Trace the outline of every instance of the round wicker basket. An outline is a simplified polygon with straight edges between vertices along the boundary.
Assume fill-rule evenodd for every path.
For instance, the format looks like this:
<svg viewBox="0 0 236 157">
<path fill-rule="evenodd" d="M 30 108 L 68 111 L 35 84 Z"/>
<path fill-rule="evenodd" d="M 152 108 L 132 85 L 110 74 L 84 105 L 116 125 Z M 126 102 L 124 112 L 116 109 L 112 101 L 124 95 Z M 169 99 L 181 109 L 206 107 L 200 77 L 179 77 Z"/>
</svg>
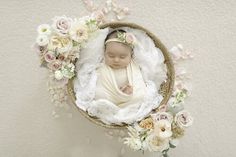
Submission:
<svg viewBox="0 0 236 157">
<path fill-rule="evenodd" d="M 164 62 L 166 66 L 167 70 L 167 80 L 164 81 L 161 85 L 159 89 L 159 93 L 162 94 L 163 98 L 163 99 L 160 104 L 159 107 L 165 105 L 168 101 L 172 93 L 174 82 L 175 73 L 173 63 L 168 51 L 166 48 L 158 38 L 152 33 L 143 27 L 133 23 L 119 22 L 110 22 L 112 23 L 107 23 L 99 26 L 100 29 L 103 29 L 107 27 L 114 28 L 125 27 L 129 27 L 134 29 L 138 29 L 144 31 L 153 41 L 156 47 L 160 49 L 163 54 L 165 60 Z M 73 79 L 70 79 L 67 87 L 69 96 L 76 107 L 81 113 L 82 115 L 94 123 L 100 126 L 102 126 L 108 128 L 123 128 L 127 126 L 127 124 L 120 125 L 112 124 L 114 125 L 109 125 L 104 123 L 98 119 L 99 118 L 89 116 L 86 112 L 82 110 L 78 107 L 76 105 L 76 100 L 73 83 Z M 157 112 L 158 110 L 158 108 L 153 111 L 153 112 Z"/>
</svg>

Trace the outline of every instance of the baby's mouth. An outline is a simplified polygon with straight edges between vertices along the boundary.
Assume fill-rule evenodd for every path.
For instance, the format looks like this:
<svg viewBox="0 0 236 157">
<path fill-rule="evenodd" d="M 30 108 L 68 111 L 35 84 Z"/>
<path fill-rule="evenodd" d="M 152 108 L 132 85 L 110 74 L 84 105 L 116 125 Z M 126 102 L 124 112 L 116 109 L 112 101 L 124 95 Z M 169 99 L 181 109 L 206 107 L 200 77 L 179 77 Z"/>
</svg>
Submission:
<svg viewBox="0 0 236 157">
<path fill-rule="evenodd" d="M 120 65 L 118 64 L 113 64 L 114 67 L 120 67 Z"/>
<path fill-rule="evenodd" d="M 119 65 L 112 65 L 111 67 L 114 69 L 120 69 L 122 67 Z"/>
</svg>

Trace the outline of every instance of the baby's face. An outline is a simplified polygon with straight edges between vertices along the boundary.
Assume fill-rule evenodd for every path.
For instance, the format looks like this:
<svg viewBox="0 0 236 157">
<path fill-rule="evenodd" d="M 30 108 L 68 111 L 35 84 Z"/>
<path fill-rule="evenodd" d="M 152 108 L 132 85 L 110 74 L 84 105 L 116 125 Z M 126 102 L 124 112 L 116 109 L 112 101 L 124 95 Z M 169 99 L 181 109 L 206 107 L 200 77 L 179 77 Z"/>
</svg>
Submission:
<svg viewBox="0 0 236 157">
<path fill-rule="evenodd" d="M 115 69 L 119 69 L 124 68 L 130 63 L 131 59 L 132 49 L 128 46 L 118 42 L 110 42 L 106 44 L 105 57 L 105 63 L 111 67 L 111 68 Z"/>
</svg>

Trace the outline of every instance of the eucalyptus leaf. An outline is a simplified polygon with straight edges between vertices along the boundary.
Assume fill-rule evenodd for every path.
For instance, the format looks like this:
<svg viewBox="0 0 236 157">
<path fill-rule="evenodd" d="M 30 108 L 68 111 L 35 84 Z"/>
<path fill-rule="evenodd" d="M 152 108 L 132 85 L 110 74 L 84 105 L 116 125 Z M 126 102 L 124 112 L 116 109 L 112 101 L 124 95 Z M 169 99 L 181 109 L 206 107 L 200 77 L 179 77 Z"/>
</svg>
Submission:
<svg viewBox="0 0 236 157">
<path fill-rule="evenodd" d="M 170 143 L 169 144 L 170 148 L 176 148 L 176 146 Z"/>
</svg>

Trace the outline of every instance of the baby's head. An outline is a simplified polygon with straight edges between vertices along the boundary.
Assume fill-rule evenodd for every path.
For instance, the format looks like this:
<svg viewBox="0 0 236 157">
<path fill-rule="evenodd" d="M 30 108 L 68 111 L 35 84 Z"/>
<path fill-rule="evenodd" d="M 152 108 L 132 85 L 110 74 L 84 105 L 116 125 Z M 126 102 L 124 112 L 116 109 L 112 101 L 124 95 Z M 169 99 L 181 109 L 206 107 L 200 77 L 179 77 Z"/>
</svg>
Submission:
<svg viewBox="0 0 236 157">
<path fill-rule="evenodd" d="M 111 68 L 118 69 L 125 68 L 130 62 L 133 55 L 133 43 L 134 39 L 132 35 L 123 30 L 119 29 L 111 32 L 106 37 L 104 46 L 105 50 L 104 54 L 105 56 L 105 64 L 109 65 Z"/>
</svg>

